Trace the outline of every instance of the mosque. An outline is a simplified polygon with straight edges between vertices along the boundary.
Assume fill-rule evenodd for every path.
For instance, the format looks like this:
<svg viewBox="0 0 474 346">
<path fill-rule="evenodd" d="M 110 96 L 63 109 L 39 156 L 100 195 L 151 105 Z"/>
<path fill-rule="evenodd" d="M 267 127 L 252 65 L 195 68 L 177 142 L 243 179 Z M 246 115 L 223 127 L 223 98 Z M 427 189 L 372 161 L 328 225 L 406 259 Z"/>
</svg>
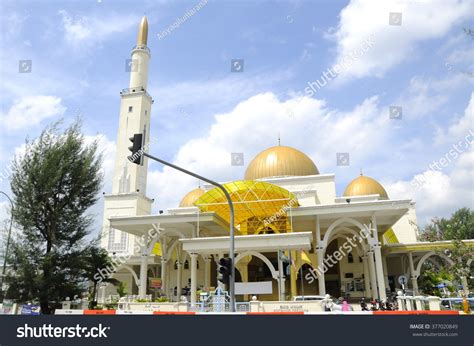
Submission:
<svg viewBox="0 0 474 346">
<path fill-rule="evenodd" d="M 292 300 L 295 296 L 320 295 L 384 298 L 401 288 L 401 276 L 407 277 L 406 288 L 418 294 L 418 279 L 422 265 L 427 260 L 453 261 L 438 250 L 450 248 L 449 242 L 417 242 L 415 201 L 407 199 L 391 199 L 384 187 L 375 179 L 362 174 L 348 183 L 341 197 L 336 194 L 335 175 L 320 172 L 314 161 L 303 152 L 288 146 L 279 145 L 262 150 L 249 164 L 242 180 L 222 183 L 231 196 L 235 210 L 235 250 L 236 282 L 241 284 L 236 292 L 238 301 L 248 300 L 250 295 L 257 294 L 260 300 Z M 147 45 L 148 29 L 147 17 L 143 17 L 139 27 L 137 43 L 131 52 L 130 86 L 122 91 L 115 167 L 111 194 L 105 195 L 102 243 L 117 263 L 115 278 L 125 283 L 129 293 L 143 297 L 147 295 L 164 296 L 171 301 L 179 301 L 182 295 L 188 295 L 191 305 L 199 300 L 199 292 L 209 292 L 222 285 L 217 279 L 219 259 L 229 254 L 229 208 L 223 192 L 211 185 L 203 185 L 186 194 L 179 205 L 157 215 L 150 214 L 153 200 L 146 196 L 147 157 L 141 166 L 127 161 L 129 138 L 135 133 L 144 133 L 144 148 L 148 147 L 150 136 L 150 116 L 153 99 L 147 92 L 148 64 L 151 54 Z M 115 286 L 104 286 L 101 295 L 115 294 Z"/>
</svg>

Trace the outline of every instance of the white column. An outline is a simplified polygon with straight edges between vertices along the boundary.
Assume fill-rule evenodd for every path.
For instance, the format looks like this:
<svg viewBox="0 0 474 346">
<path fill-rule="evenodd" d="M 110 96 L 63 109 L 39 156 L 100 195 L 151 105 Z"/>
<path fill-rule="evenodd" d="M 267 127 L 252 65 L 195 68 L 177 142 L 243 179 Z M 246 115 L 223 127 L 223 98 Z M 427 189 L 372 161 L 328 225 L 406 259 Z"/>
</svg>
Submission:
<svg viewBox="0 0 474 346">
<path fill-rule="evenodd" d="M 367 253 L 370 275 L 371 288 L 372 298 L 379 298 L 378 294 L 377 293 L 377 288 L 376 275 L 374 259 L 373 253 L 372 251 L 368 251 Z"/>
<path fill-rule="evenodd" d="M 383 269 L 381 252 L 380 245 L 378 245 L 374 246 L 375 263 L 375 267 L 377 275 L 377 279 L 379 294 L 379 299 L 384 300 L 386 299 L 386 295 L 384 277 Z"/>
<path fill-rule="evenodd" d="M 204 271 L 204 286 L 206 291 L 209 291 L 210 283 L 210 277 L 211 261 L 210 257 L 206 256 L 204 259 L 205 264 Z"/>
<path fill-rule="evenodd" d="M 178 303 L 180 300 L 182 289 L 182 262 L 179 260 L 178 259 L 177 266 L 177 285 L 176 283 L 177 288 L 176 295 Z"/>
<path fill-rule="evenodd" d="M 141 298 L 145 298 L 147 290 L 147 281 L 148 259 L 147 247 L 148 243 L 148 235 L 144 235 L 143 243 L 141 246 L 141 251 L 140 272 L 140 278 L 139 295 Z"/>
<path fill-rule="evenodd" d="M 198 254 L 194 253 L 190 253 L 191 261 L 191 305 L 194 306 L 196 302 L 197 281 L 197 258 Z"/>
<path fill-rule="evenodd" d="M 367 297 L 371 297 L 372 294 L 370 288 L 370 276 L 368 264 L 368 258 L 367 254 L 364 254 L 362 258 L 363 259 L 364 275 L 364 280 L 365 296 Z"/>
<path fill-rule="evenodd" d="M 166 269 L 167 259 L 166 259 L 162 257 L 161 260 L 161 271 L 162 289 L 162 293 L 166 296 L 167 296 L 166 285 L 167 287 L 166 273 L 167 273 Z"/>
<path fill-rule="evenodd" d="M 325 267 L 323 262 L 324 256 L 324 249 L 322 248 L 318 248 L 317 254 L 318 270 L 316 271 L 318 280 L 319 295 L 324 295 L 326 294 L 325 285 L 325 276 L 323 268 Z"/>
<path fill-rule="evenodd" d="M 279 278 L 278 282 L 279 294 L 279 299 L 280 301 L 284 301 L 285 299 L 285 277 L 283 271 L 283 264 L 281 259 L 282 251 L 280 250 L 278 250 L 278 264 Z"/>
<path fill-rule="evenodd" d="M 414 290 L 414 295 L 418 295 L 418 288 L 417 277 L 417 273 L 415 273 L 413 258 L 412 254 L 410 251 L 408 254 L 410 268 L 410 272 L 412 284 L 413 292 Z"/>
<path fill-rule="evenodd" d="M 317 270 L 318 282 L 319 295 L 324 295 L 326 294 L 325 285 L 324 265 L 323 258 L 324 260 L 324 247 L 321 241 L 321 233 L 319 216 L 316 216 L 316 242 L 317 246 L 316 250 L 317 254 L 317 260 L 318 266 Z"/>
<path fill-rule="evenodd" d="M 377 281 L 378 287 L 379 299 L 386 300 L 386 296 L 385 283 L 381 251 L 381 247 L 379 243 L 378 236 L 378 231 L 377 227 L 376 218 L 374 214 L 372 217 L 372 222 L 374 234 L 373 233 L 374 241 L 374 245 L 373 245 L 375 260 L 375 267 L 377 275 Z"/>
</svg>

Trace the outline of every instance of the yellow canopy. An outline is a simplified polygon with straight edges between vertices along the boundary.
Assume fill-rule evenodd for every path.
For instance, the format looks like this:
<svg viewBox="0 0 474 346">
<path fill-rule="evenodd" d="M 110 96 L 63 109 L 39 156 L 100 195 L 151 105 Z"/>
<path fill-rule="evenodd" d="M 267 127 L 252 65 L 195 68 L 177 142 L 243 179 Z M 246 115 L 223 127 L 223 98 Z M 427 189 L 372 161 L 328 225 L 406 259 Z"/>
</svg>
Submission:
<svg viewBox="0 0 474 346">
<path fill-rule="evenodd" d="M 299 205 L 296 196 L 289 191 L 273 184 L 265 182 L 249 180 L 229 182 L 223 185 L 228 192 L 234 204 L 235 224 L 238 225 L 249 220 L 259 220 L 260 223 L 270 224 L 275 221 L 286 216 L 287 211 L 291 208 Z M 230 220 L 229 207 L 224 194 L 220 189 L 216 187 L 202 195 L 194 204 L 203 212 L 215 212 L 225 220 Z"/>
</svg>

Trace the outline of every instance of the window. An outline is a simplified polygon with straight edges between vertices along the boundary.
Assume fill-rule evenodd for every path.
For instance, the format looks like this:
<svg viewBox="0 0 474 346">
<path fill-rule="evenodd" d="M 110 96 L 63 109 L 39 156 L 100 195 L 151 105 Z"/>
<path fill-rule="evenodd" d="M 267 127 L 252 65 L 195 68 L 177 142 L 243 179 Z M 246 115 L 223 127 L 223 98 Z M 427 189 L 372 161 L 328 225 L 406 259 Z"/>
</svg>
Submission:
<svg viewBox="0 0 474 346">
<path fill-rule="evenodd" d="M 348 253 L 347 259 L 348 257 L 348 263 L 354 263 L 354 261 L 352 253 Z"/>
<path fill-rule="evenodd" d="M 362 257 L 359 256 L 359 263 L 362 263 L 363 261 Z"/>
<path fill-rule="evenodd" d="M 184 263 L 184 269 L 189 269 L 189 262 L 187 259 Z"/>
<path fill-rule="evenodd" d="M 129 106 L 128 108 L 128 112 L 132 112 L 133 110 L 133 106 Z"/>
<path fill-rule="evenodd" d="M 110 228 L 109 230 L 108 239 L 108 250 L 111 252 L 125 252 L 127 249 L 127 233 L 123 232 Z"/>
</svg>

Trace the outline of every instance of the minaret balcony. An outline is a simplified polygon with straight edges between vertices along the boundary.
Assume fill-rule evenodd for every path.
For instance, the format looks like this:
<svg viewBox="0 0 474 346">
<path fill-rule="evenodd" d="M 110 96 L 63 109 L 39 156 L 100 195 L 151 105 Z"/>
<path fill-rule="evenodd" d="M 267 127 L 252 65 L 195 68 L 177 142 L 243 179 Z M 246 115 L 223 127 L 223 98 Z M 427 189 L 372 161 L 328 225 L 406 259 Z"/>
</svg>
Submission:
<svg viewBox="0 0 474 346">
<path fill-rule="evenodd" d="M 143 51 L 147 53 L 149 55 L 151 55 L 150 49 L 148 48 L 149 47 L 143 44 L 139 44 L 141 45 L 136 45 L 132 50 L 132 54 L 136 51 Z"/>
<path fill-rule="evenodd" d="M 143 87 L 135 87 L 131 88 L 126 88 L 121 90 L 120 95 L 125 96 L 133 95 L 138 94 L 143 94 L 148 97 L 151 101 L 153 103 L 154 101 L 151 96 Z"/>
</svg>

